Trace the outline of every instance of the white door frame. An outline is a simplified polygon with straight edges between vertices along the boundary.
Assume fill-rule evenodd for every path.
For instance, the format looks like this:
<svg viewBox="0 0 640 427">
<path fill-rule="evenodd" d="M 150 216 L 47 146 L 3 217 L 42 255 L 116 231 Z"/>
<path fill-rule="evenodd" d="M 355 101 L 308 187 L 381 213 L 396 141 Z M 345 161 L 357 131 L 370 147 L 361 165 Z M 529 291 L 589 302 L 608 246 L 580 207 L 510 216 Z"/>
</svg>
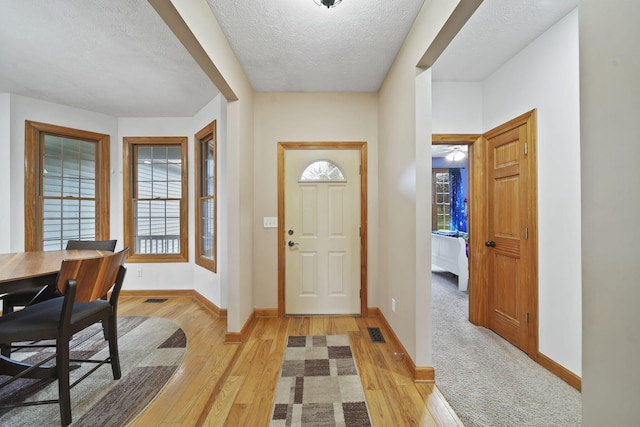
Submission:
<svg viewBox="0 0 640 427">
<path fill-rule="evenodd" d="M 361 281 L 360 292 L 360 317 L 368 316 L 367 298 L 368 294 L 367 285 L 367 147 L 366 142 L 278 142 L 278 149 L 278 317 L 285 317 L 285 242 L 284 211 L 285 184 L 284 180 L 285 160 L 284 151 L 294 149 L 311 149 L 318 150 L 355 149 L 359 150 L 361 170 L 360 177 L 360 222 L 361 226 L 360 233 L 360 277 Z"/>
</svg>

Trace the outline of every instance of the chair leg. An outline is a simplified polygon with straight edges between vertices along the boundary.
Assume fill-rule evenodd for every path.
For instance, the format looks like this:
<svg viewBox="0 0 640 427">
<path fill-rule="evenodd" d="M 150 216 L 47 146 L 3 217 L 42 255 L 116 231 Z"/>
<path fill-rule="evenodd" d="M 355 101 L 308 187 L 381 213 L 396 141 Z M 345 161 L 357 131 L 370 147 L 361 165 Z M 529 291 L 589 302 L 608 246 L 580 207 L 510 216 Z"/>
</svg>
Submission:
<svg viewBox="0 0 640 427">
<path fill-rule="evenodd" d="M 4 300 L 3 301 L 3 307 L 2 311 L 3 315 L 5 315 L 14 312 L 15 309 L 13 304 L 9 301 L 6 299 Z"/>
<path fill-rule="evenodd" d="M 9 357 L 11 356 L 11 343 L 4 343 L 0 345 L 0 353 L 2 356 Z"/>
<path fill-rule="evenodd" d="M 118 348 L 117 335 L 117 316 L 113 315 L 108 318 L 103 320 L 104 332 L 108 334 L 108 339 L 111 362 L 112 371 L 114 379 L 121 379 L 121 369 L 120 365 Z"/>
<path fill-rule="evenodd" d="M 65 340 L 58 340 L 56 360 L 59 391 L 59 402 L 61 423 L 64 427 L 71 423 L 72 419 L 70 397 L 70 370 L 69 341 L 63 342 Z"/>
</svg>

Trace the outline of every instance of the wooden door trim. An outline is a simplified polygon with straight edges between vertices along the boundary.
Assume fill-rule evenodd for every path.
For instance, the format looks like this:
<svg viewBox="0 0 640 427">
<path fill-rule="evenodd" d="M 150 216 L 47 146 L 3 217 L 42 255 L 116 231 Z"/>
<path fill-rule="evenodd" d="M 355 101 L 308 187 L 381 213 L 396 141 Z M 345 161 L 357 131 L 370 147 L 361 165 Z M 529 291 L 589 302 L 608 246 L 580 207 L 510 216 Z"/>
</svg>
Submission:
<svg viewBox="0 0 640 427">
<path fill-rule="evenodd" d="M 468 216 L 469 238 L 469 283 L 468 287 L 469 297 L 469 321 L 475 325 L 484 326 L 488 325 L 487 310 L 488 302 L 486 277 L 480 273 L 485 264 L 487 252 L 481 237 L 487 235 L 488 220 L 486 214 L 487 207 L 486 198 L 486 173 L 484 160 L 486 156 L 486 141 L 481 134 L 432 134 L 432 145 L 469 145 L 468 153 L 469 181 L 468 185 L 469 193 Z"/>
<path fill-rule="evenodd" d="M 367 142 L 279 142 L 277 154 L 278 160 L 278 188 L 277 192 L 278 202 L 278 307 L 278 317 L 285 317 L 285 250 L 284 209 L 285 203 L 284 155 L 286 150 L 299 149 L 323 149 L 327 150 L 344 149 L 358 149 L 360 154 L 360 273 L 360 317 L 368 316 L 367 260 Z"/>
</svg>

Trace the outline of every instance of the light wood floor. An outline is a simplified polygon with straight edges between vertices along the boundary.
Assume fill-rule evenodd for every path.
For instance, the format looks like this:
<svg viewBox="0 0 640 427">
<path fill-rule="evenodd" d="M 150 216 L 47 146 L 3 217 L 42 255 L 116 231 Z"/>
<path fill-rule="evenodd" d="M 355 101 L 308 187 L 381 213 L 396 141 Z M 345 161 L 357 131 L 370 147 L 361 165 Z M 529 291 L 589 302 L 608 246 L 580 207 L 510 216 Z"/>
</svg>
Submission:
<svg viewBox="0 0 640 427">
<path fill-rule="evenodd" d="M 256 318 L 247 340 L 242 344 L 224 344 L 226 329 L 226 319 L 217 317 L 192 297 L 170 297 L 165 303 L 144 303 L 145 297 L 121 296 L 119 308 L 119 315 L 146 315 L 166 318 L 176 322 L 188 336 L 187 351 L 183 364 L 160 394 L 133 423 L 134 427 L 151 426 L 268 426 L 287 335 L 302 335 L 349 334 L 374 426 L 461 426 L 462 424 L 434 385 L 429 383 L 414 383 L 403 362 L 393 353 L 397 351 L 390 343 L 372 343 L 367 330 L 369 326 L 380 327 L 385 338 L 391 335 L 376 318 L 328 317 Z"/>
</svg>

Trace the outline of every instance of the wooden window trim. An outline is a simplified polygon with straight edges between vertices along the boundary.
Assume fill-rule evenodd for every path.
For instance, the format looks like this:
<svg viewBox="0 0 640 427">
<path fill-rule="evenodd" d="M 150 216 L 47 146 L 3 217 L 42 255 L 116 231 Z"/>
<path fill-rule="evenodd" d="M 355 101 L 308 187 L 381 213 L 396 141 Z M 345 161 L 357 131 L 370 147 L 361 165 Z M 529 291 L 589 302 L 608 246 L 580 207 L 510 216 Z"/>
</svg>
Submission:
<svg viewBox="0 0 640 427">
<path fill-rule="evenodd" d="M 194 135 L 195 169 L 196 167 L 195 180 L 195 249 L 196 253 L 195 260 L 196 264 L 215 273 L 217 270 L 217 175 L 217 142 L 216 121 L 214 120 Z M 214 172 L 214 185 L 213 208 L 214 212 L 213 231 L 213 259 L 202 256 L 201 245 L 201 219 L 202 217 L 201 206 L 203 183 L 204 176 L 203 171 L 202 157 L 203 143 L 213 140 Z"/>
<path fill-rule="evenodd" d="M 39 150 L 41 135 L 50 134 L 95 142 L 97 146 L 96 153 L 96 181 L 96 240 L 106 240 L 110 238 L 110 181 L 109 177 L 110 165 L 109 145 L 110 141 L 109 135 L 31 121 L 25 121 L 25 197 L 24 201 L 25 209 L 25 251 L 43 251 L 43 241 L 41 231 L 42 208 L 39 191 L 41 184 L 40 166 L 42 162 L 43 153 Z"/>
<path fill-rule="evenodd" d="M 188 197 L 187 190 L 188 184 L 187 137 L 123 137 L 123 190 L 124 224 L 124 246 L 129 248 L 129 254 L 126 262 L 142 263 L 161 262 L 188 262 Z M 140 145 L 167 145 L 180 146 L 181 152 L 181 187 L 180 220 L 180 254 L 136 254 L 135 240 L 132 235 L 135 231 L 133 215 L 133 180 L 134 176 L 133 169 L 133 147 Z"/>
</svg>

